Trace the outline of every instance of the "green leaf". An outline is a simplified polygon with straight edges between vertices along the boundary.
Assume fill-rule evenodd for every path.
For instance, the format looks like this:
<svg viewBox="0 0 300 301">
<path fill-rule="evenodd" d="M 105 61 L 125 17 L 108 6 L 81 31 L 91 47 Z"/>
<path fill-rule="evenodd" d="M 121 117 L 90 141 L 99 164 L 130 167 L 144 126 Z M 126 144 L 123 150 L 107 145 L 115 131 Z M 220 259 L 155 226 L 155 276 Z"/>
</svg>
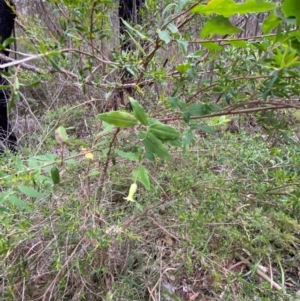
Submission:
<svg viewBox="0 0 300 301">
<path fill-rule="evenodd" d="M 181 140 L 177 139 L 173 139 L 175 140 L 165 140 L 161 141 L 165 144 L 168 144 L 175 147 L 181 147 L 182 145 L 182 144 Z"/>
<path fill-rule="evenodd" d="M 194 79 L 198 78 L 199 74 L 196 72 L 195 68 L 191 67 L 193 68 L 191 68 L 186 72 L 190 77 Z"/>
<path fill-rule="evenodd" d="M 268 84 L 266 89 L 263 94 L 263 99 L 266 100 L 273 86 L 277 80 L 278 78 L 279 73 L 278 71 L 274 71 L 272 75 L 272 78 Z"/>
<path fill-rule="evenodd" d="M 260 1 L 259 3 L 255 0 L 249 0 L 242 3 L 236 3 L 232 0 L 210 0 L 207 5 L 198 5 L 194 7 L 191 11 L 192 13 L 209 15 L 210 14 L 217 14 L 221 15 L 225 17 L 230 17 L 236 14 L 258 13 L 273 10 L 277 7 L 277 5 L 270 3 L 266 1 Z M 296 1 L 298 0 L 293 0 Z"/>
<path fill-rule="evenodd" d="M 230 44 L 231 45 L 238 48 L 246 48 L 248 46 L 246 42 L 244 41 L 231 41 Z"/>
<path fill-rule="evenodd" d="M 187 57 L 190 58 L 198 58 L 203 56 L 204 51 L 203 50 L 199 50 L 193 53 L 188 54 Z"/>
<path fill-rule="evenodd" d="M 0 203 L 2 203 L 6 201 L 8 196 L 12 193 L 10 192 L 4 192 L 0 193 Z"/>
<path fill-rule="evenodd" d="M 24 163 L 21 159 L 20 157 L 16 157 L 15 161 L 16 167 L 18 171 L 23 171 L 27 170 L 26 164 L 25 166 Z"/>
<path fill-rule="evenodd" d="M 199 74 L 195 69 L 196 68 L 192 68 L 190 69 L 186 72 L 187 74 L 187 76 L 188 74 L 190 78 L 194 79 L 198 78 Z"/>
<path fill-rule="evenodd" d="M 30 187 L 22 185 L 19 185 L 18 188 L 19 191 L 26 195 L 30 197 L 37 198 L 43 198 L 44 196 L 43 194 Z"/>
<path fill-rule="evenodd" d="M 90 172 L 89 173 L 87 176 L 87 177 L 91 177 L 100 175 L 101 174 L 100 171 L 94 170 Z"/>
<path fill-rule="evenodd" d="M 217 43 L 211 42 L 207 42 L 209 43 L 203 43 L 203 46 L 209 50 L 211 54 L 212 53 L 218 53 L 222 51 L 223 49 L 223 47 Z"/>
<path fill-rule="evenodd" d="M 186 112 L 182 112 L 182 114 L 183 118 L 186 123 L 189 123 L 191 115 L 189 112 L 190 111 L 184 111 Z"/>
<path fill-rule="evenodd" d="M 154 124 L 150 126 L 148 131 L 152 134 L 157 138 L 161 140 L 173 140 L 178 139 L 180 138 L 180 134 L 177 130 L 170 126 L 163 124 L 161 124 L 157 123 L 159 124 Z"/>
<path fill-rule="evenodd" d="M 67 143 L 69 139 L 68 135 L 67 134 L 66 129 L 62 126 L 58 127 L 55 131 L 55 137 L 58 143 L 62 145 L 63 144 L 67 144 Z"/>
<path fill-rule="evenodd" d="M 298 32 L 296 32 L 289 35 L 289 38 L 290 36 L 289 40 L 291 44 L 291 46 L 295 49 L 299 51 L 300 49 L 300 33 Z"/>
<path fill-rule="evenodd" d="M 39 44 L 41 53 L 45 54 L 47 50 L 46 49 L 45 45 L 42 43 Z"/>
<path fill-rule="evenodd" d="M 131 97 L 129 97 L 129 100 L 133 110 L 134 115 L 140 123 L 146 126 L 148 125 L 148 118 L 143 107 L 134 99 Z"/>
<path fill-rule="evenodd" d="M 141 52 L 142 54 L 146 56 L 146 53 L 143 47 L 134 37 L 129 31 L 128 34 L 129 35 L 131 40 L 135 45 Z M 135 74 L 133 73 L 135 72 L 131 71 L 132 74 Z"/>
<path fill-rule="evenodd" d="M 144 41 L 148 40 L 148 37 L 143 34 L 134 28 L 127 22 L 123 19 L 121 19 L 123 24 L 129 29 L 131 30 L 129 31 L 135 32 L 138 37 L 142 40 Z"/>
<path fill-rule="evenodd" d="M 155 157 L 153 153 L 152 152 L 148 152 L 148 151 L 144 153 L 144 158 L 148 159 L 149 161 L 154 162 L 155 161 Z"/>
<path fill-rule="evenodd" d="M 175 23 L 169 23 L 167 26 L 167 27 L 173 34 L 178 33 L 178 28 L 173 24 Z"/>
<path fill-rule="evenodd" d="M 31 83 L 23 85 L 26 87 L 35 87 L 39 85 L 40 83 L 40 81 L 38 80 Z"/>
<path fill-rule="evenodd" d="M 208 108 L 210 111 L 211 112 L 218 112 L 222 110 L 223 109 L 219 106 L 213 103 L 209 103 L 205 104 Z"/>
<path fill-rule="evenodd" d="M 12 86 L 10 85 L 0 85 L 0 88 L 1 90 L 10 88 Z"/>
<path fill-rule="evenodd" d="M 100 137 L 112 132 L 113 132 L 114 128 L 115 128 L 114 126 L 103 121 L 103 123 L 104 129 L 96 135 L 98 136 L 96 137 Z"/>
<path fill-rule="evenodd" d="M 171 161 L 173 159 L 172 158 L 165 147 L 161 141 L 152 134 L 151 133 L 143 132 L 139 132 L 139 134 L 141 141 L 145 147 L 147 151 L 148 151 L 155 154 L 163 159 Z"/>
<path fill-rule="evenodd" d="M 0 214 L 5 214 L 9 212 L 10 211 L 6 210 L 8 209 L 2 206 L 0 206 Z"/>
<path fill-rule="evenodd" d="M 160 29 L 158 32 L 159 38 L 167 44 L 171 41 L 171 37 L 169 32 L 168 30 L 164 30 L 160 31 Z"/>
<path fill-rule="evenodd" d="M 189 111 L 190 116 L 201 116 L 209 114 L 213 112 L 216 112 L 221 111 L 221 108 L 218 106 L 212 103 L 195 103 L 197 104 L 193 104 L 187 107 L 188 113 Z"/>
<path fill-rule="evenodd" d="M 115 150 L 115 153 L 119 155 L 121 157 L 125 159 L 127 159 L 131 161 L 139 161 L 139 158 L 137 154 L 130 152 L 126 152 L 119 150 Z"/>
<path fill-rule="evenodd" d="M 281 8 L 283 13 L 286 18 L 296 18 L 297 22 L 297 25 L 300 26 L 300 1 L 298 0 L 284 0 L 282 5 Z"/>
<path fill-rule="evenodd" d="M 209 114 L 210 112 L 205 104 L 196 103 L 198 104 L 193 104 L 187 107 L 188 113 L 189 111 L 190 116 L 200 116 Z"/>
<path fill-rule="evenodd" d="M 166 6 L 164 10 L 163 10 L 162 14 L 163 20 L 165 16 L 168 12 L 168 11 L 172 10 L 172 9 L 177 7 L 177 4 L 175 3 L 171 3 L 167 5 Z M 168 17 L 166 17 L 166 20 L 168 21 Z M 167 22 L 165 22 L 167 23 L 169 22 Z"/>
<path fill-rule="evenodd" d="M 81 0 L 63 0 L 64 4 L 67 6 L 72 7 L 76 7 L 78 4 L 79 6 L 79 4 Z"/>
<path fill-rule="evenodd" d="M 53 59 L 49 58 L 50 61 L 55 70 L 59 72 L 63 72 L 62 71 L 61 69 L 58 65 Z"/>
<path fill-rule="evenodd" d="M 54 50 L 56 51 L 47 52 L 47 57 L 50 57 L 48 58 L 58 56 L 62 54 L 63 53 L 59 50 Z"/>
<path fill-rule="evenodd" d="M 183 140 L 183 149 L 184 153 L 186 152 L 189 147 L 192 143 L 194 138 L 194 136 L 191 130 L 190 129 L 184 133 Z"/>
<path fill-rule="evenodd" d="M 137 120 L 132 114 L 125 112 L 117 111 L 113 111 L 115 112 L 103 113 L 98 115 L 98 118 L 101 120 L 120 128 L 128 128 L 133 127 L 137 124 Z"/>
<path fill-rule="evenodd" d="M 192 0 L 179 0 L 178 7 L 177 6 L 177 11 L 178 13 L 182 11 L 186 4 L 190 2 Z"/>
<path fill-rule="evenodd" d="M 262 28 L 265 34 L 267 34 L 271 32 L 271 30 L 275 29 L 281 22 L 281 19 L 273 13 L 272 11 L 266 19 L 265 19 L 263 23 Z"/>
<path fill-rule="evenodd" d="M 186 103 L 182 101 L 177 98 L 173 97 L 169 97 L 168 101 L 169 101 L 173 109 L 176 109 L 177 107 L 182 111 L 184 111 L 186 107 Z"/>
<path fill-rule="evenodd" d="M 188 41 L 187 41 L 180 39 L 176 39 L 176 41 L 181 49 L 183 54 L 186 55 L 187 53 L 188 48 L 189 44 Z"/>
<path fill-rule="evenodd" d="M 9 103 L 9 106 L 8 107 L 10 111 L 14 106 L 15 102 L 16 99 L 18 102 L 20 97 L 18 92 L 17 91 L 13 91 L 17 93 L 12 93 L 11 96 Z"/>
<path fill-rule="evenodd" d="M 31 210 L 32 208 L 25 202 L 20 199 L 15 195 L 9 195 L 7 199 L 10 203 L 14 205 L 18 208 L 24 210 L 22 209 L 27 210 Z"/>
<path fill-rule="evenodd" d="M 183 63 L 185 64 L 178 64 L 176 67 L 177 71 L 181 74 L 183 74 L 188 71 L 191 67 L 191 65 L 187 63 Z"/>
<path fill-rule="evenodd" d="M 2 44 L 4 48 L 8 48 L 6 47 L 8 46 L 12 43 L 15 43 L 16 41 L 16 39 L 12 37 L 11 37 L 7 39 L 2 43 L 4 44 Z"/>
<path fill-rule="evenodd" d="M 164 124 L 158 120 L 159 119 L 153 118 L 149 118 L 148 121 L 150 126 L 154 124 Z"/>
<path fill-rule="evenodd" d="M 147 190 L 150 190 L 150 182 L 148 173 L 145 167 L 144 166 L 140 166 L 139 170 L 138 171 L 137 176 L 138 180 L 142 183 Z"/>
<path fill-rule="evenodd" d="M 222 35 L 239 33 L 243 30 L 235 26 L 226 18 L 222 16 L 216 16 L 207 21 L 206 23 L 203 27 L 200 34 L 202 38 L 208 37 L 212 37 L 214 35 Z"/>
<path fill-rule="evenodd" d="M 200 129 L 202 132 L 207 133 L 212 135 L 216 135 L 216 134 L 215 130 L 211 127 L 203 124 L 190 124 L 190 126 L 191 130 Z"/>
</svg>

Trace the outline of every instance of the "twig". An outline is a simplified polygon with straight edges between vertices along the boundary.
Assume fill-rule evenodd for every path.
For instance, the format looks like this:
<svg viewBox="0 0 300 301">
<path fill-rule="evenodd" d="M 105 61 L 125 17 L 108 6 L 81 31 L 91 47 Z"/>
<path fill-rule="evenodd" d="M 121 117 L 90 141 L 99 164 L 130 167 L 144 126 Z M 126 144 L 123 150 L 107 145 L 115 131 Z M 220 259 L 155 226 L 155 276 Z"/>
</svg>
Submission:
<svg viewBox="0 0 300 301">
<path fill-rule="evenodd" d="M 299 110 L 299 106 L 295 105 L 286 104 L 282 104 L 282 106 L 275 105 L 275 106 L 262 107 L 256 108 L 244 109 L 229 111 L 231 112 L 226 111 L 222 111 L 205 115 L 199 116 L 193 116 L 189 119 L 194 120 L 208 118 L 220 116 L 233 115 L 247 114 L 257 112 L 259 112 L 271 110 L 281 110 L 285 109 L 298 108 Z M 171 121 L 182 120 L 183 120 L 183 117 L 179 116 L 175 117 L 162 119 L 160 119 L 160 122 L 166 123 Z"/>
<path fill-rule="evenodd" d="M 263 267 L 259 265 L 257 268 L 256 273 L 263 279 L 270 283 L 271 287 L 277 290 L 283 290 L 283 289 L 280 285 L 275 282 L 265 273 Z M 245 259 L 242 256 L 241 259 L 243 263 L 244 263 L 250 268 L 251 264 L 252 265 L 249 260 Z"/>
<path fill-rule="evenodd" d="M 109 145 L 109 150 L 106 156 L 106 161 L 104 165 L 100 181 L 100 186 L 101 192 L 103 187 L 103 186 L 107 171 L 110 159 L 110 155 L 112 151 L 113 147 L 114 144 L 118 134 L 120 132 L 120 128 L 117 128 L 115 131 L 115 132 Z M 101 203 L 102 193 L 100 193 L 98 201 L 98 205 L 99 207 Z"/>
</svg>

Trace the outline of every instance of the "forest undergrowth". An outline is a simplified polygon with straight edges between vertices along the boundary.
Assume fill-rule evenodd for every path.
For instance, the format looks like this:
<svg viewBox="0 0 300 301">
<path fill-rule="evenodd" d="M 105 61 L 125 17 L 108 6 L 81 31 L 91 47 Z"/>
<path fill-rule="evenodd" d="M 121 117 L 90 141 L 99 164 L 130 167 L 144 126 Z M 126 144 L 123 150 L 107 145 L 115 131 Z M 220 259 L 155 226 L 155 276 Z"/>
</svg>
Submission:
<svg viewBox="0 0 300 301">
<path fill-rule="evenodd" d="M 296 300 L 299 293 L 299 240 L 300 236 L 299 215 L 299 161 L 300 149 L 297 143 L 278 139 L 277 143 L 270 144 L 261 133 L 250 135 L 246 132 L 235 134 L 221 132 L 215 136 L 198 136 L 191 149 L 186 152 L 172 152 L 175 162 L 169 163 L 159 159 L 147 165 L 151 183 L 149 192 L 139 184 L 134 201 L 125 200 L 131 183 L 131 175 L 136 163 L 130 165 L 123 158 L 109 165 L 107 179 L 103 190 L 99 191 L 97 165 L 101 158 L 101 153 L 93 158 L 66 158 L 64 165 L 60 167 L 61 183 L 54 186 L 46 167 L 40 175 L 34 177 L 35 187 L 44 196 L 28 195 L 24 209 L 17 201 L 1 208 L 1 287 L 0 294 L 2 300 Z M 28 166 L 57 159 L 58 154 L 48 154 L 31 158 Z M 5 167 L 11 172 L 22 169 L 18 157 L 7 157 Z M 19 172 L 25 186 L 33 182 L 33 174 Z M 14 186 L 12 178 L 9 185 Z"/>
<path fill-rule="evenodd" d="M 205 1 L 189 0 L 148 0 L 134 9 L 131 1 L 94 0 L 90 1 L 77 0 L 17 1 L 16 39 L 12 37 L 3 42 L 2 49 L 10 47 L 12 53 L 1 68 L 10 68 L 2 74 L 8 82 L 11 96 L 7 104 L 11 125 L 19 144 L 17 154 L 7 153 L 1 147 L 0 170 L 0 300 L 11 301 L 114 301 L 181 301 L 234 300 L 239 301 L 300 300 L 300 180 L 299 89 L 300 18 L 297 0 L 215 0 Z M 124 20 L 120 14 L 121 3 L 127 3 L 139 18 Z"/>
</svg>

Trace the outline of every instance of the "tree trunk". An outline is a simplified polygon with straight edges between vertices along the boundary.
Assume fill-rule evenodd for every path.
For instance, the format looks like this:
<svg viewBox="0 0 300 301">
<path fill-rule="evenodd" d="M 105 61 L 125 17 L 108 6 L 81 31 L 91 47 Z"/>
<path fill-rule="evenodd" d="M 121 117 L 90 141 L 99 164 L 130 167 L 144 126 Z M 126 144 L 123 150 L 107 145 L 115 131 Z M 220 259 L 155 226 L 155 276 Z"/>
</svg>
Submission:
<svg viewBox="0 0 300 301">
<path fill-rule="evenodd" d="M 9 121 L 7 103 L 10 96 L 10 89 L 1 89 L 0 92 L 0 151 L 3 151 L 4 148 L 7 147 L 13 151 L 15 151 L 17 140 L 15 135 L 12 131 Z M 14 27 L 14 21 L 16 16 L 14 4 L 10 1 L 0 0 L 0 34 L 1 44 L 10 37 L 13 31 Z M 7 81 L 0 72 L 0 85 L 8 85 Z M 0 50 L 4 55 L 9 56 L 9 51 L 5 50 Z M 4 62 L 0 60 L 0 65 Z M 6 67 L 3 71 L 7 71 Z"/>
</svg>

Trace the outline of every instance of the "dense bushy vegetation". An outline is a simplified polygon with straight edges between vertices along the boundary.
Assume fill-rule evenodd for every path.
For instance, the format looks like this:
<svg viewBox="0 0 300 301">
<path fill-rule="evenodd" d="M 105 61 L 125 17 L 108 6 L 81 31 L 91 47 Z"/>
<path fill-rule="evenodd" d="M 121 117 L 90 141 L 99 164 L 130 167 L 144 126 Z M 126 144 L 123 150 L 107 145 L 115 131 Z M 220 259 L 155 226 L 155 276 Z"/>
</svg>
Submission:
<svg viewBox="0 0 300 301">
<path fill-rule="evenodd" d="M 300 9 L 297 0 L 272 1 L 258 0 L 238 1 L 212 0 L 208 2 L 189 0 L 146 0 L 133 21 L 125 20 L 120 34 L 117 2 L 108 0 L 61 0 L 33 1 L 15 1 L 18 15 L 16 59 L 6 59 L 11 73 L 2 75 L 10 82 L 12 91 L 9 107 L 14 120 L 14 130 L 19 138 L 19 154 L 2 154 L 0 173 L 0 296 L 1 300 L 267 300 L 298 300 L 300 292 L 299 247 L 300 241 L 299 164 L 299 89 Z M 14 38 L 10 38 L 3 45 L 14 44 Z"/>
</svg>

